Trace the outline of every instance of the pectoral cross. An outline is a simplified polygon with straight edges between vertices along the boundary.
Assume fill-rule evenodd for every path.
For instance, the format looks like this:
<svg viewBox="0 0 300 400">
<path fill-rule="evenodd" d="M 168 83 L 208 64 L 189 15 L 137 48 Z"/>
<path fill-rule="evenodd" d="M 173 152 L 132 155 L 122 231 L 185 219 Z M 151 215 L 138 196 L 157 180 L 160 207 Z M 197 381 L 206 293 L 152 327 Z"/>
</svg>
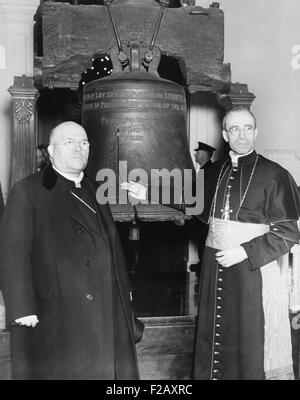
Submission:
<svg viewBox="0 0 300 400">
<path fill-rule="evenodd" d="M 222 215 L 222 219 L 228 221 L 230 219 L 230 215 L 233 211 L 234 210 L 230 209 L 230 194 L 231 186 L 228 186 L 228 193 L 226 195 L 226 199 L 224 209 L 221 209 Z"/>
</svg>

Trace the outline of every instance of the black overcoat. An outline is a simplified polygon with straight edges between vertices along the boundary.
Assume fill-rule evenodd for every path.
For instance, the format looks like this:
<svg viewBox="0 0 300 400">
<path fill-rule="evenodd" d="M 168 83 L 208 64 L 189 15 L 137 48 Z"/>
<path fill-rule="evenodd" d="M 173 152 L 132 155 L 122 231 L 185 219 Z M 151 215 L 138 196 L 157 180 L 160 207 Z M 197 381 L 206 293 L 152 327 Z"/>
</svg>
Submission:
<svg viewBox="0 0 300 400">
<path fill-rule="evenodd" d="M 6 308 L 6 324 L 12 332 L 12 353 L 13 377 L 17 379 L 139 379 L 132 325 L 132 313 L 130 299 L 130 287 L 119 237 L 108 205 L 100 206 L 95 199 L 97 184 L 84 177 L 89 192 L 94 196 L 93 208 L 97 211 L 96 224 L 90 224 L 83 214 L 90 211 L 71 194 L 69 185 L 74 183 L 63 178 L 49 166 L 44 170 L 17 182 L 11 191 L 2 218 L 0 228 L 0 281 Z M 19 317 L 38 314 L 39 323 L 34 329 L 14 325 L 13 321 Z"/>
</svg>

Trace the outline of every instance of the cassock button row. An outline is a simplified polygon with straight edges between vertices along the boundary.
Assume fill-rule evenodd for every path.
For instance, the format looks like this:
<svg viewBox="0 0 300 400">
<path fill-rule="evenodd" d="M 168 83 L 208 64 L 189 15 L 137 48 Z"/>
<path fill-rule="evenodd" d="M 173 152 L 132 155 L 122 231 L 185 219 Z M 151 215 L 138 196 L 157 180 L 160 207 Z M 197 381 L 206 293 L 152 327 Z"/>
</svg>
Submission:
<svg viewBox="0 0 300 400">
<path fill-rule="evenodd" d="M 221 296 L 217 296 L 217 300 L 222 300 L 222 297 Z"/>
<path fill-rule="evenodd" d="M 217 288 L 218 291 L 222 291 L 223 289 L 220 287 Z"/>
<path fill-rule="evenodd" d="M 223 280 L 223 278 L 218 278 L 218 281 L 222 282 Z"/>
<path fill-rule="evenodd" d="M 214 352 L 215 355 L 219 355 L 221 353 L 217 351 Z"/>
<path fill-rule="evenodd" d="M 91 294 L 87 294 L 86 297 L 89 301 L 92 301 L 93 300 L 93 296 Z"/>
<path fill-rule="evenodd" d="M 219 327 L 217 328 L 221 327 L 221 325 L 217 323 L 216 326 L 217 327 Z"/>
<path fill-rule="evenodd" d="M 219 380 L 217 378 L 213 378 L 213 380 Z"/>
<path fill-rule="evenodd" d="M 221 309 L 222 307 L 221 306 L 217 306 L 217 309 Z"/>
<path fill-rule="evenodd" d="M 214 360 L 215 365 L 216 364 L 220 363 L 220 361 L 216 360 Z"/>
</svg>

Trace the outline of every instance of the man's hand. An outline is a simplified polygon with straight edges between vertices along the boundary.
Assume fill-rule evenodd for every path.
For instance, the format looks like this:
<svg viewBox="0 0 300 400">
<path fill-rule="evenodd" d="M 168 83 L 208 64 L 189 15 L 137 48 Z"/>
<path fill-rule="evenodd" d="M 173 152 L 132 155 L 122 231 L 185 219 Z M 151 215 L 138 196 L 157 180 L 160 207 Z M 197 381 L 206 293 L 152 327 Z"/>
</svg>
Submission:
<svg viewBox="0 0 300 400">
<path fill-rule="evenodd" d="M 22 317 L 15 320 L 16 323 L 20 325 L 26 325 L 28 327 L 35 327 L 39 321 L 37 317 L 37 315 L 29 315 L 31 316 Z"/>
<path fill-rule="evenodd" d="M 220 251 L 215 254 L 215 258 L 216 260 L 222 267 L 227 268 L 239 263 L 248 258 L 247 254 L 243 247 L 241 246 L 237 247 L 223 250 Z"/>
<path fill-rule="evenodd" d="M 135 199 L 140 200 L 146 200 L 147 187 L 144 186 L 144 185 L 131 181 L 127 182 L 124 182 L 120 185 L 122 189 L 127 190 L 128 190 L 130 196 Z"/>
</svg>

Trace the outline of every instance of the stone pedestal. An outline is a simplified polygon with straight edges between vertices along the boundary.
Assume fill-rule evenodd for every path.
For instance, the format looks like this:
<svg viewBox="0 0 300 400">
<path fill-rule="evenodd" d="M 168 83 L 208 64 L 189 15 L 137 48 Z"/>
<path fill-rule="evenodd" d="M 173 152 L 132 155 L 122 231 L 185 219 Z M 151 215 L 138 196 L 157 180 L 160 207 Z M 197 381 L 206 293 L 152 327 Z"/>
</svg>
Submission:
<svg viewBox="0 0 300 400">
<path fill-rule="evenodd" d="M 193 349 L 195 325 L 194 317 L 188 316 L 180 316 L 176 317 L 155 317 L 142 319 L 145 324 L 145 329 L 143 338 L 141 342 L 137 344 L 137 352 L 140 375 L 142 380 L 188 380 L 192 379 L 193 356 Z"/>
</svg>

